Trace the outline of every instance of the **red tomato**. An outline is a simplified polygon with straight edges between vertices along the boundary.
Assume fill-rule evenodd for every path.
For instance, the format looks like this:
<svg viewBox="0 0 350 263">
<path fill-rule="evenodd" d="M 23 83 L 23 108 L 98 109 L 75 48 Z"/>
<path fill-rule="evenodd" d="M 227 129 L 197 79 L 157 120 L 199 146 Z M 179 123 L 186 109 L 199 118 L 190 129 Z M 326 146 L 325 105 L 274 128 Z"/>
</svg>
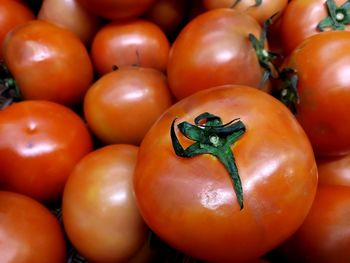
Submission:
<svg viewBox="0 0 350 263">
<path fill-rule="evenodd" d="M 85 96 L 84 105 L 84 114 L 87 122 L 92 131 L 102 143 L 106 144 L 121 143 L 139 144 L 150 127 L 155 121 L 166 109 L 172 105 L 172 100 L 165 76 L 160 72 L 150 68 L 128 67 L 124 67 L 118 69 L 103 76 L 94 83 Z"/>
<path fill-rule="evenodd" d="M 4 0 L 0 0 L 0 46 L 1 46 L 4 40 L 6 34 L 18 25 L 22 24 L 35 19 L 35 16 L 32 10 L 27 6 L 17 1 Z M 0 59 L 4 58 L 2 54 L 2 49 L 0 48 Z"/>
<path fill-rule="evenodd" d="M 244 12 L 250 15 L 258 21 L 262 25 L 268 19 L 273 16 L 277 14 L 281 14 L 288 4 L 288 0 L 264 0 L 262 1 L 250 0 L 203 0 L 204 6 L 209 10 L 219 8 L 233 8 L 240 11 Z"/>
<path fill-rule="evenodd" d="M 85 47 L 78 37 L 69 31 L 45 21 L 39 20 L 33 20 L 17 27 L 8 34 L 4 42 L 3 49 L 4 61 L 19 87 L 24 99 L 28 100 L 30 99 L 49 100 L 68 105 L 77 104 L 81 102 L 86 91 L 90 87 L 93 77 L 93 69 L 89 55 Z"/>
<path fill-rule="evenodd" d="M 92 150 L 92 140 L 85 124 L 77 114 L 62 105 L 46 101 L 23 101 L 11 105 L 0 112 L 0 162 L 1 169 L 0 176 L 0 189 L 4 189 L 22 193 L 32 197 L 43 202 L 51 202 L 59 200 L 62 194 L 64 185 L 66 180 L 74 166 L 82 157 Z"/>
<path fill-rule="evenodd" d="M 314 202 L 310 211 L 303 224 L 293 236 L 284 244 L 278 248 L 281 260 L 280 262 L 293 263 L 297 262 L 304 263 L 329 263 L 333 262 L 342 263 L 348 263 L 350 256 L 349 244 L 350 242 L 350 223 L 349 219 L 350 213 L 350 188 L 342 186 L 320 186 L 317 192 Z"/>
<path fill-rule="evenodd" d="M 317 34 L 321 32 L 317 25 L 330 14 L 329 13 L 326 3 L 326 0 L 292 0 L 288 5 L 282 17 L 281 26 L 280 28 L 281 32 L 281 42 L 285 53 L 288 54 L 292 52 L 304 39 L 312 35 Z M 333 0 L 333 2 L 339 7 L 347 2 L 346 0 Z M 336 10 L 336 13 L 340 13 L 344 11 L 346 12 L 350 11 L 345 8 Z M 345 30 L 350 30 L 350 25 L 345 25 Z M 335 30 L 330 27 L 328 27 L 323 30 Z M 340 23 L 342 21 L 337 21 Z"/>
<path fill-rule="evenodd" d="M 125 20 L 112 22 L 106 25 L 97 32 L 92 43 L 91 50 L 91 54 L 94 66 L 100 75 L 102 75 L 112 71 L 113 66 L 121 67 L 122 66 L 130 66 L 135 65 L 143 67 L 150 67 L 165 72 L 169 54 L 170 44 L 164 32 L 154 23 L 141 19 L 132 19 L 130 20 Z"/>
<path fill-rule="evenodd" d="M 350 154 L 338 157 L 321 158 L 317 160 L 318 171 L 319 175 L 319 184 L 332 185 L 339 185 L 350 186 Z"/>
<path fill-rule="evenodd" d="M 96 15 L 92 13 L 84 7 L 76 0 L 44 0 L 41 5 L 37 17 L 40 19 L 50 22 L 67 29 L 71 31 L 76 34 L 85 45 L 89 46 L 94 36 L 102 23 L 101 19 Z"/>
<path fill-rule="evenodd" d="M 350 45 L 350 32 L 344 31 L 331 31 L 313 35 L 300 44 L 290 55 L 284 63 L 283 67 L 294 69 L 298 78 L 297 89 L 299 96 L 299 102 L 296 106 L 296 117 L 306 132 L 313 146 L 316 156 L 325 156 L 345 154 L 350 153 L 350 118 L 348 106 L 350 103 L 350 81 L 349 77 L 350 59 L 349 47 Z"/>
<path fill-rule="evenodd" d="M 78 0 L 82 5 L 89 9 L 96 14 L 107 19 L 112 20 L 130 18 L 136 17 L 141 15 L 147 11 L 151 7 L 155 0 Z"/>
<path fill-rule="evenodd" d="M 311 206 L 317 187 L 317 169 L 310 142 L 297 121 L 284 105 L 270 95 L 251 87 L 234 85 L 227 85 L 199 92 L 178 102 L 171 107 L 159 118 L 146 135 L 140 147 L 134 178 L 134 188 L 137 204 L 144 219 L 150 228 L 163 240 L 171 246 L 187 255 L 210 262 L 244 262 L 258 258 L 288 238 L 301 225 Z M 178 137 L 180 144 L 190 148 L 184 152 L 191 154 L 204 153 L 191 158 L 180 157 L 175 152 L 171 136 L 171 128 L 174 121 L 177 127 L 172 135 Z M 190 129 L 193 119 L 206 111 L 221 118 L 223 125 L 215 118 L 207 118 L 212 122 L 206 125 L 199 119 L 195 129 Z M 230 155 L 232 151 L 238 173 L 232 179 L 228 173 L 229 169 L 235 170 Z M 180 127 L 186 131 L 183 136 L 180 132 Z M 208 150 L 217 155 L 207 154 Z"/>
<path fill-rule="evenodd" d="M 148 20 L 158 25 L 168 36 L 173 36 L 180 27 L 184 21 L 186 16 L 186 8 L 188 5 L 185 0 L 157 0 L 151 7 L 144 15 L 143 17 Z"/>
<path fill-rule="evenodd" d="M 58 221 L 47 208 L 33 199 L 17 193 L 0 191 L 0 257 L 2 263 L 65 263 L 67 254 L 64 234 L 63 230 Z"/>
<path fill-rule="evenodd" d="M 250 33 L 254 35 L 258 38 L 261 32 L 261 26 L 251 16 L 232 9 L 224 9 L 211 10 L 192 19 L 182 30 L 177 37 L 171 48 L 167 70 L 169 85 L 175 97 L 179 100 L 200 90 L 210 88 L 214 86 L 228 84 L 242 84 L 259 87 L 262 77 L 263 70 L 262 69 L 255 51 L 248 37 Z"/>
<path fill-rule="evenodd" d="M 138 151 L 138 147 L 129 145 L 110 145 L 98 149 L 84 157 L 76 166 L 69 177 L 64 190 L 62 205 L 62 212 L 64 227 L 67 233 L 69 239 L 79 252 L 83 256 L 90 262 L 127 262 L 143 245 L 146 241 L 148 229 L 140 215 L 135 203 L 132 186 L 132 179 Z"/>
</svg>

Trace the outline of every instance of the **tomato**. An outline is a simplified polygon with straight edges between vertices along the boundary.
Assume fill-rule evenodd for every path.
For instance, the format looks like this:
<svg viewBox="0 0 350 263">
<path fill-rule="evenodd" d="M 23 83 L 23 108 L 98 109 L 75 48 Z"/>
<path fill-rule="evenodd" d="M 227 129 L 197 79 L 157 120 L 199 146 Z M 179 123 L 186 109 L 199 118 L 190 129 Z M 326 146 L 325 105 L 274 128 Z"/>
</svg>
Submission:
<svg viewBox="0 0 350 263">
<path fill-rule="evenodd" d="M 62 208 L 63 224 L 69 239 L 79 252 L 83 256 L 89 261 L 94 262 L 125 262 L 135 254 L 143 245 L 146 242 L 148 229 L 140 215 L 135 203 L 132 186 L 132 179 L 138 151 L 138 147 L 130 145 L 121 144 L 102 147 L 92 152 L 86 156 L 76 165 L 69 178 L 65 187 L 62 202 Z"/>
<path fill-rule="evenodd" d="M 95 67 L 98 73 L 102 75 L 112 71 L 113 66 L 121 67 L 122 66 L 130 66 L 135 65 L 143 67 L 150 67 L 165 72 L 169 54 L 170 44 L 164 32 L 154 23 L 141 19 L 133 19 L 127 20 L 117 21 L 109 23 L 99 30 L 95 36 L 91 48 L 91 56 Z"/>
<path fill-rule="evenodd" d="M 350 186 L 350 154 L 336 157 L 320 158 L 317 161 L 319 177 L 319 184 L 332 185 L 339 185 Z"/>
<path fill-rule="evenodd" d="M 319 156 L 341 155 L 350 153 L 350 118 L 349 111 L 347 106 L 350 102 L 350 81 L 349 77 L 350 57 L 349 49 L 350 41 L 350 32 L 344 31 L 331 31 L 313 35 L 300 44 L 289 56 L 284 63 L 283 67 L 293 69 L 298 79 L 297 84 L 297 89 L 299 97 L 299 101 L 296 105 L 296 117 L 306 132 L 313 146 L 316 155 Z"/>
<path fill-rule="evenodd" d="M 56 103 L 45 101 L 23 101 L 11 105 L 0 111 L 0 164 L 1 168 L 0 175 L 0 189 L 18 192 L 32 197 L 42 202 L 48 203 L 56 201 L 60 199 L 62 194 L 64 185 L 66 180 L 74 166 L 82 157 L 92 150 L 92 140 L 89 132 L 85 124 L 79 116 L 68 108 Z"/>
<path fill-rule="evenodd" d="M 175 40 L 170 51 L 167 69 L 167 74 L 170 88 L 175 97 L 179 100 L 196 92 L 205 89 L 215 86 L 227 84 L 241 84 L 259 87 L 261 83 L 263 72 L 259 62 L 258 57 L 252 44 L 249 39 L 248 35 L 253 33 L 258 39 L 261 32 L 261 26 L 250 16 L 233 9 L 223 8 L 209 11 L 197 16 L 188 23 L 181 31 Z"/>
<path fill-rule="evenodd" d="M 250 15 L 258 21 L 262 25 L 268 19 L 273 16 L 277 14 L 281 14 L 288 4 L 288 0 L 264 0 L 262 1 L 252 0 L 203 0 L 204 6 L 209 10 L 217 8 L 233 8 L 242 12 L 244 12 Z"/>
<path fill-rule="evenodd" d="M 281 32 L 281 42 L 285 53 L 288 54 L 292 52 L 295 47 L 299 44 L 306 38 L 313 35 L 317 34 L 321 32 L 318 26 L 318 24 L 328 16 L 328 20 L 332 20 L 329 14 L 329 10 L 327 7 L 326 0 L 292 0 L 288 5 L 282 17 L 281 26 L 280 28 Z M 339 7 L 348 1 L 342 0 L 332 0 L 334 1 L 329 1 Z M 342 12 L 348 12 L 347 8 L 343 8 L 335 11 L 342 16 Z M 329 26 L 323 29 L 326 30 L 336 30 Z M 338 23 L 342 23 L 341 20 L 337 20 L 335 13 L 334 21 L 337 21 Z M 350 30 L 350 25 L 345 25 L 345 30 Z"/>
<path fill-rule="evenodd" d="M 29 7 L 22 3 L 15 1 L 4 0 L 0 0 L 0 47 L 4 40 L 6 34 L 18 25 L 22 24 L 35 19 L 34 13 Z M 0 48 L 0 59 L 3 59 L 2 51 Z"/>
<path fill-rule="evenodd" d="M 89 46 L 93 38 L 97 31 L 100 27 L 102 23 L 101 19 L 96 15 L 92 13 L 75 0 L 44 0 L 41 5 L 37 16 L 39 19 L 47 21 L 63 27 L 68 29 L 75 33 L 85 45 Z"/>
<path fill-rule="evenodd" d="M 133 181 L 136 200 L 142 216 L 149 227 L 163 240 L 171 246 L 187 255 L 209 262 L 244 262 L 258 258 L 288 238 L 303 222 L 312 204 L 317 186 L 317 168 L 311 145 L 302 128 L 287 108 L 272 96 L 253 87 L 234 85 L 225 85 L 199 92 L 174 104 L 155 122 L 141 143 Z M 189 150 L 180 149 L 179 145 Z"/>
<path fill-rule="evenodd" d="M 62 228 L 58 221 L 45 206 L 27 196 L 16 193 L 4 191 L 0 191 L 0 255 L 2 263 L 45 263 L 49 262 L 56 263 L 65 263 L 67 254 L 64 233 Z"/>
<path fill-rule="evenodd" d="M 160 72 L 151 68 L 129 67 L 122 67 L 103 76 L 94 83 L 87 93 L 84 100 L 84 115 L 90 129 L 103 144 L 126 143 L 138 145 L 150 127 L 155 121 L 166 109 L 172 105 L 172 98 L 167 84 L 166 77 Z"/>
<path fill-rule="evenodd" d="M 157 0 L 151 7 L 143 16 L 146 19 L 156 24 L 170 37 L 175 34 L 176 36 L 177 31 L 182 25 L 185 19 L 186 15 L 186 10 L 187 4 L 185 0 Z"/>
<path fill-rule="evenodd" d="M 350 239 L 349 224 L 350 208 L 350 188 L 342 186 L 320 186 L 317 192 L 314 202 L 310 211 L 303 224 L 291 238 L 278 249 L 279 254 L 282 262 L 319 263 L 331 263 L 329 262 L 345 263 L 349 262 L 350 254 L 349 247 Z"/>
<path fill-rule="evenodd" d="M 8 34 L 4 42 L 3 49 L 4 61 L 19 87 L 24 99 L 29 100 L 33 99 L 48 100 L 71 106 L 81 102 L 86 91 L 91 85 L 93 78 L 93 69 L 89 54 L 80 39 L 71 32 L 48 22 L 40 20 L 33 20 L 17 27 Z"/>
<path fill-rule="evenodd" d="M 155 0 L 78 0 L 82 5 L 89 9 L 96 14 L 109 20 L 113 20 L 129 18 L 133 18 L 139 16 L 143 14 L 151 7 Z"/>
</svg>

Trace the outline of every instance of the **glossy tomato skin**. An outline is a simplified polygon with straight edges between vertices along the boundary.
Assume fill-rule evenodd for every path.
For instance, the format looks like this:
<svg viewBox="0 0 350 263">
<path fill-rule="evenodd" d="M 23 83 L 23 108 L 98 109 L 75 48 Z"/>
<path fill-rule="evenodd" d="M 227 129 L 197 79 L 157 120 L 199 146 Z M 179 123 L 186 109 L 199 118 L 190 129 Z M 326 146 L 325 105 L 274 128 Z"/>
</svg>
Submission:
<svg viewBox="0 0 350 263">
<path fill-rule="evenodd" d="M 155 0 L 78 0 L 82 5 L 89 9 L 96 14 L 100 16 L 109 20 L 113 20 L 131 18 L 137 17 L 145 13 L 155 2 Z"/>
<path fill-rule="evenodd" d="M 306 132 L 313 146 L 316 156 L 328 156 L 341 155 L 350 153 L 350 121 L 350 117 L 347 105 L 350 103 L 350 81 L 348 75 L 348 69 L 350 65 L 350 53 L 348 52 L 350 43 L 350 32 L 344 31 L 331 31 L 311 36 L 299 45 L 289 56 L 284 63 L 283 67 L 295 69 L 298 78 L 297 89 L 300 100 L 297 104 L 297 110 L 296 117 Z"/>
<path fill-rule="evenodd" d="M 0 172 L 0 189 L 10 190 L 24 194 L 46 203 L 57 201 L 61 198 L 65 182 L 75 164 L 85 155 L 92 150 L 92 140 L 89 132 L 85 124 L 79 116 L 68 108 L 56 103 L 45 101 L 23 101 L 11 105 L 0 112 L 0 158 L 1 171 Z"/>
<path fill-rule="evenodd" d="M 68 30 L 55 25 L 46 21 L 37 19 L 18 26 L 7 35 L 3 47 L 4 61 L 17 83 L 24 99 L 29 100 L 33 99 L 44 100 L 48 100 L 71 106 L 81 102 L 86 91 L 91 85 L 93 78 L 93 70 L 91 60 L 86 48 L 77 36 Z"/>
<path fill-rule="evenodd" d="M 317 27 L 318 23 L 328 15 L 327 7 L 325 0 L 292 0 L 288 5 L 282 17 L 280 30 L 281 34 L 281 41 L 283 48 L 285 54 L 289 54 L 306 38 L 321 32 Z M 345 0 L 334 0 L 335 4 L 339 6 L 345 3 Z M 345 30 L 349 31 L 350 27 L 349 25 L 345 25 Z M 332 30 L 328 28 L 327 30 Z"/>
<path fill-rule="evenodd" d="M 81 160 L 74 169 L 69 178 L 65 187 L 62 204 L 62 211 L 64 227 L 71 242 L 86 259 L 92 262 L 127 262 L 143 245 L 146 242 L 148 229 L 140 215 L 134 200 L 132 186 L 132 178 L 137 157 L 138 147 L 130 145 L 111 145 L 100 148 L 92 152 Z"/>
<path fill-rule="evenodd" d="M 271 96 L 254 88 L 246 86 L 225 85 L 199 92 L 176 103 L 163 114 L 147 133 L 140 147 L 134 178 L 134 186 L 137 203 L 146 222 L 155 233 L 171 246 L 193 257 L 210 262 L 243 262 L 256 259 L 286 239 L 300 226 L 311 206 L 317 188 L 317 169 L 311 146 L 304 132 L 295 119 L 285 107 Z M 177 123 L 184 121 L 192 123 L 194 118 L 204 112 L 209 112 L 222 118 L 224 124 L 238 117 L 246 125 L 246 133 L 231 147 L 242 182 L 244 208 L 240 209 L 229 175 L 222 164 L 214 157 L 208 154 L 199 155 L 192 158 L 182 158 L 175 154 L 170 137 L 170 127 L 175 118 Z M 176 128 L 175 132 L 184 146 L 189 146 L 190 142 L 184 139 Z"/>
<path fill-rule="evenodd" d="M 16 193 L 4 191 L 0 191 L 0 255 L 2 263 L 45 263 L 49 262 L 56 263 L 65 263 L 67 254 L 64 233 L 62 228 L 58 221 L 45 206 L 29 197 Z"/>
<path fill-rule="evenodd" d="M 103 76 L 94 83 L 87 93 L 84 100 L 84 115 L 90 129 L 103 144 L 125 143 L 139 145 L 149 128 L 164 111 L 173 104 L 172 99 L 165 76 L 160 72 L 151 68 L 129 67 L 122 67 Z"/>
<path fill-rule="evenodd" d="M 320 158 L 317 160 L 317 164 L 319 176 L 319 184 L 326 185 L 337 185 L 350 186 L 350 154 L 347 155 L 334 157 Z"/>
<path fill-rule="evenodd" d="M 233 0 L 203 0 L 203 5 L 204 3 L 205 8 L 209 10 L 219 8 L 233 8 L 242 12 L 244 12 L 250 15 L 255 19 L 262 25 L 268 19 L 273 16 L 277 14 L 277 16 L 281 14 L 288 4 L 288 0 L 267 0 L 261 1 L 260 5 L 256 5 L 256 1 L 248 0 L 239 0 L 241 1 Z"/>
<path fill-rule="evenodd" d="M 89 47 L 94 36 L 102 24 L 102 19 L 88 10 L 84 7 L 76 0 L 44 0 L 41 5 L 37 16 L 39 19 L 44 20 L 50 22 L 67 29 L 71 31 L 76 34 L 85 45 Z M 62 14 L 66 14 L 63 17 Z"/>
<path fill-rule="evenodd" d="M 169 54 L 170 44 L 164 32 L 155 23 L 142 19 L 128 19 L 130 20 L 115 21 L 107 24 L 98 31 L 93 40 L 91 48 L 91 56 L 95 67 L 98 73 L 101 75 L 111 72 L 114 66 L 120 67 L 125 66 L 131 66 L 150 67 L 165 72 Z"/>
<path fill-rule="evenodd" d="M 334 262 L 345 263 L 349 261 L 350 255 L 349 247 L 350 237 L 349 228 L 350 194 L 350 188 L 343 186 L 328 186 L 324 185 L 319 187 L 312 207 L 308 215 L 302 225 L 292 237 L 278 249 L 280 254 L 281 262 L 292 263 L 296 262 L 307 263 L 327 263 Z"/>
<path fill-rule="evenodd" d="M 248 38 L 248 34 L 252 33 L 258 38 L 261 32 L 261 28 L 257 21 L 248 15 L 232 9 L 226 8 L 221 8 L 209 11 L 197 16 L 188 23 L 181 31 L 175 40 L 170 51 L 167 72 L 170 87 L 175 97 L 179 100 L 198 91 L 215 86 L 227 84 L 240 84 L 258 87 L 262 77 L 262 71 L 257 56 L 253 47 Z"/>
<path fill-rule="evenodd" d="M 18 25 L 22 24 L 35 19 L 35 15 L 33 11 L 27 6 L 23 3 L 15 1 L 1 0 L 0 3 L 0 46 L 1 46 L 7 33 L 11 30 Z M 2 50 L 0 48 L 0 59 L 4 58 L 2 57 Z"/>
</svg>

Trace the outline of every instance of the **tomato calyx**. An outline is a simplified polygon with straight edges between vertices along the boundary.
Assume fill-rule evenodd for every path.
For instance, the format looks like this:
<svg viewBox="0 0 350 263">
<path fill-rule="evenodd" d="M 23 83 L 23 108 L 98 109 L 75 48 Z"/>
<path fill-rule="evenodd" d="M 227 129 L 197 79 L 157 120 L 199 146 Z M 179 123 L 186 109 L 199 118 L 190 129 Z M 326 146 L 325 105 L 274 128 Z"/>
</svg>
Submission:
<svg viewBox="0 0 350 263">
<path fill-rule="evenodd" d="M 0 62 L 0 110 L 5 108 L 11 104 L 15 101 L 19 101 L 21 98 L 19 87 L 17 86 L 16 82 L 9 71 L 5 64 Z"/>
<path fill-rule="evenodd" d="M 241 180 L 239 176 L 233 153 L 231 147 L 245 132 L 246 128 L 243 122 L 238 119 L 235 119 L 223 125 L 221 118 L 208 112 L 205 112 L 196 117 L 194 120 L 195 125 L 189 123 L 185 121 L 178 124 L 177 126 L 180 132 L 187 138 L 196 142 L 185 149 L 181 145 L 176 135 L 174 126 L 176 119 L 173 120 L 171 127 L 171 139 L 173 148 L 177 156 L 188 158 L 203 154 L 210 154 L 216 157 L 225 167 L 228 172 L 233 183 L 234 190 L 236 194 L 240 209 L 243 209 L 243 192 Z"/>
<path fill-rule="evenodd" d="M 337 6 L 334 0 L 327 0 L 326 3 L 327 8 L 328 16 L 321 20 L 317 26 L 317 30 L 324 31 L 328 28 L 330 28 L 334 30 L 344 30 L 346 25 L 350 24 L 350 2 L 349 0 L 340 6 Z"/>
<path fill-rule="evenodd" d="M 297 89 L 298 77 L 297 73 L 294 69 L 290 68 L 283 68 L 283 69 L 279 71 L 279 79 L 282 83 L 281 87 L 275 95 L 280 101 L 290 109 L 293 114 L 297 114 L 297 105 L 300 101 L 299 94 Z"/>
<path fill-rule="evenodd" d="M 253 7 L 257 7 L 261 5 L 262 4 L 262 0 L 255 0 L 255 4 L 251 6 Z M 237 0 L 233 3 L 232 8 L 233 8 L 238 4 L 242 1 L 241 0 Z"/>
<path fill-rule="evenodd" d="M 278 14 L 274 14 L 268 19 L 264 22 L 262 30 L 259 39 L 253 34 L 251 32 L 248 36 L 251 43 L 255 51 L 258 58 L 259 63 L 263 70 L 263 73 L 262 78 L 259 84 L 259 87 L 262 88 L 266 82 L 270 77 L 275 78 L 277 78 L 276 73 L 278 71 L 277 68 L 273 62 L 275 60 L 281 57 L 280 56 L 280 55 L 276 53 L 269 51 L 265 48 L 265 43 L 267 39 L 267 32 L 269 27 L 272 23 L 273 21 L 273 17 Z"/>
</svg>

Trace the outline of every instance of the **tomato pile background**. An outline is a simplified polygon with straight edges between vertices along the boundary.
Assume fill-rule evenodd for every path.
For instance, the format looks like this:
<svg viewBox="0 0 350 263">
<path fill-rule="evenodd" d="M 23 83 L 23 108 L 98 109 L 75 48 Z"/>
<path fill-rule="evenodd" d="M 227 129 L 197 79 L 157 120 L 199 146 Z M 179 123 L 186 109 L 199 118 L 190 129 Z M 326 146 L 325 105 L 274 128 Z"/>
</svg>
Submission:
<svg viewBox="0 0 350 263">
<path fill-rule="evenodd" d="M 67 263 L 97 262 L 102 263 L 190 262 L 269 263 L 291 262 L 350 263 L 350 251 L 350 1 L 340 0 L 116 0 L 0 0 L 0 261 L 6 263 Z M 238 172 L 232 177 L 228 168 L 230 160 Z M 235 130 L 241 120 L 244 128 Z M 238 184 L 243 188 L 240 196 Z"/>
</svg>

